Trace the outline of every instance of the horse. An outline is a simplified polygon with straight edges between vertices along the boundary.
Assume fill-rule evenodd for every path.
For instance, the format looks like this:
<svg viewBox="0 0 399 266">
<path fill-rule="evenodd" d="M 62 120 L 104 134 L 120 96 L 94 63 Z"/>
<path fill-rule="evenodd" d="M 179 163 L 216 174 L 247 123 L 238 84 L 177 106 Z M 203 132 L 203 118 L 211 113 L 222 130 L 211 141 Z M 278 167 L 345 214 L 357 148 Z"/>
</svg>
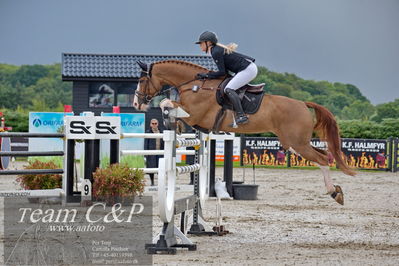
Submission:
<svg viewBox="0 0 399 266">
<path fill-rule="evenodd" d="M 323 175 L 327 193 L 340 204 L 344 205 L 344 195 L 342 189 L 339 185 L 334 185 L 330 176 L 327 151 L 311 146 L 310 142 L 314 131 L 319 137 L 327 142 L 329 151 L 336 161 L 338 168 L 346 174 L 352 176 L 356 174 L 347 164 L 343 158 L 340 142 L 339 128 L 333 115 L 327 108 L 315 103 L 302 101 L 283 96 L 265 94 L 257 112 L 249 115 L 249 122 L 236 128 L 230 127 L 233 121 L 234 112 L 228 109 L 219 127 L 220 131 L 239 133 L 257 133 L 272 132 L 278 137 L 283 148 L 296 153 L 319 166 Z M 216 116 L 221 107 L 216 101 L 216 90 L 223 79 L 210 79 L 202 80 L 195 77 L 199 73 L 209 72 L 209 70 L 201 66 L 188 62 L 176 60 L 166 60 L 150 64 L 138 63 L 142 71 L 135 94 L 133 104 L 136 109 L 146 110 L 148 103 L 156 96 L 161 94 L 163 86 L 168 85 L 177 90 L 179 94 L 179 101 L 168 101 L 164 106 L 168 105 L 175 108 L 180 107 L 188 113 L 190 117 L 182 118 L 188 125 L 210 130 L 213 128 Z M 310 109 L 314 110 L 313 114 Z"/>
</svg>

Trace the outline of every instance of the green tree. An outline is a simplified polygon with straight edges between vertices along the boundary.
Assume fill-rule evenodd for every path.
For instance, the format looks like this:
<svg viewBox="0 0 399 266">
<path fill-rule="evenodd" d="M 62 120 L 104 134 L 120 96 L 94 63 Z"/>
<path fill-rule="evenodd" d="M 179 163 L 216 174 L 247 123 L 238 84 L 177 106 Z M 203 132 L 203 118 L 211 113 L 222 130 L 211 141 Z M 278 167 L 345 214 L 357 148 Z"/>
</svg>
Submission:
<svg viewBox="0 0 399 266">
<path fill-rule="evenodd" d="M 311 98 L 311 94 L 305 91 L 299 90 L 294 90 L 290 93 L 290 97 L 291 97 L 298 100 L 305 101 L 309 101 Z"/>
<path fill-rule="evenodd" d="M 11 84 L 15 86 L 18 82 L 21 86 L 30 86 L 35 84 L 40 78 L 44 77 L 48 74 L 48 70 L 45 66 L 41 65 L 23 65 L 16 71 L 11 79 Z"/>
<path fill-rule="evenodd" d="M 270 88 L 269 92 L 272 94 L 276 95 L 280 95 L 289 97 L 291 93 L 293 90 L 292 86 L 288 85 L 290 84 L 280 83 L 275 83 L 273 87 Z"/>
<path fill-rule="evenodd" d="M 352 100 L 351 98 L 341 93 L 338 93 L 332 92 L 328 98 L 328 103 L 333 106 L 340 110 L 341 110 L 345 107 L 351 104 Z"/>
<path fill-rule="evenodd" d="M 399 99 L 395 99 L 393 102 L 383 103 L 385 104 L 380 104 L 376 106 L 376 115 L 371 119 L 378 122 L 380 122 L 384 119 L 389 118 L 399 118 Z"/>
<path fill-rule="evenodd" d="M 341 113 L 341 117 L 342 119 L 351 120 L 355 120 L 353 119 L 360 120 L 368 120 L 375 112 L 375 108 L 372 104 L 367 101 L 363 101 L 357 100 L 351 104 L 347 106 L 344 107 Z"/>
<path fill-rule="evenodd" d="M 11 78 L 18 69 L 18 67 L 13 65 L 1 64 L 0 65 L 0 84 L 3 83 L 9 83 L 11 79 Z"/>
</svg>

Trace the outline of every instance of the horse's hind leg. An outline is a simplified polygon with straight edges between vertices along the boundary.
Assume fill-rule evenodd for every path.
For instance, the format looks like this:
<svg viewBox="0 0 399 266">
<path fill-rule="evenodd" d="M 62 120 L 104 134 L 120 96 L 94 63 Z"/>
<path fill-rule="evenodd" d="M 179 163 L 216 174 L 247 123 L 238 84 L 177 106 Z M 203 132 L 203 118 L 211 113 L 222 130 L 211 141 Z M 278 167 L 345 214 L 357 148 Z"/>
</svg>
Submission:
<svg viewBox="0 0 399 266">
<path fill-rule="evenodd" d="M 319 165 L 323 175 L 325 184 L 327 191 L 327 193 L 331 195 L 339 204 L 343 205 L 344 203 L 343 194 L 342 190 L 340 186 L 334 186 L 330 175 L 328 163 L 328 158 L 326 154 L 321 152 L 314 148 L 309 144 L 305 145 L 299 145 L 292 148 L 298 153 L 305 158 Z"/>
</svg>

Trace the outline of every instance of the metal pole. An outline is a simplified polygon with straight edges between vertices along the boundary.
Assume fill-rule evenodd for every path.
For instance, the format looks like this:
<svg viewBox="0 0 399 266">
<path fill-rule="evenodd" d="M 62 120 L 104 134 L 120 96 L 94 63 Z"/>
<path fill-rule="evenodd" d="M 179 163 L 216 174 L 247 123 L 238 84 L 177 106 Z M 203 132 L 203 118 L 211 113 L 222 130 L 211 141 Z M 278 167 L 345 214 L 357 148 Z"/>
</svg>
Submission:
<svg viewBox="0 0 399 266">
<path fill-rule="evenodd" d="M 394 157 L 392 161 L 393 161 L 393 168 L 392 166 L 393 172 L 397 172 L 398 171 L 399 157 L 399 153 L 398 155 L 399 149 L 399 139 L 397 138 L 396 137 L 393 141 L 393 145 Z"/>
<path fill-rule="evenodd" d="M 71 202 L 73 195 L 74 175 L 74 168 L 75 148 L 75 140 L 71 139 L 67 139 L 66 142 L 67 150 L 65 167 L 66 169 L 66 173 L 64 177 L 66 179 L 66 183 L 65 190 L 67 202 Z"/>
<path fill-rule="evenodd" d="M 0 135 L 0 137 L 17 137 L 36 138 L 62 138 L 66 135 L 62 133 L 37 133 L 19 132 L 1 132 Z"/>
<path fill-rule="evenodd" d="M 233 196 L 233 140 L 225 140 L 224 143 L 224 180 L 226 183 L 227 192 L 228 192 L 230 196 Z"/>
<path fill-rule="evenodd" d="M 94 140 L 85 140 L 85 151 L 84 178 L 90 180 L 92 184 L 93 182 L 93 172 L 95 172 L 97 167 L 99 166 L 99 146 L 100 142 L 99 138 Z"/>
<path fill-rule="evenodd" d="M 216 197 L 215 188 L 215 161 L 216 145 L 216 141 L 217 140 L 214 139 L 210 140 L 210 150 L 209 159 L 210 161 L 209 165 L 210 169 L 209 174 L 209 196 L 212 197 Z"/>
<path fill-rule="evenodd" d="M 391 137 L 390 136 L 387 140 L 387 147 L 386 152 L 387 166 L 387 170 L 394 172 L 393 164 L 394 162 L 394 151 L 395 147 L 393 138 Z"/>
<path fill-rule="evenodd" d="M 110 164 L 120 163 L 119 162 L 119 140 L 110 140 Z"/>
</svg>

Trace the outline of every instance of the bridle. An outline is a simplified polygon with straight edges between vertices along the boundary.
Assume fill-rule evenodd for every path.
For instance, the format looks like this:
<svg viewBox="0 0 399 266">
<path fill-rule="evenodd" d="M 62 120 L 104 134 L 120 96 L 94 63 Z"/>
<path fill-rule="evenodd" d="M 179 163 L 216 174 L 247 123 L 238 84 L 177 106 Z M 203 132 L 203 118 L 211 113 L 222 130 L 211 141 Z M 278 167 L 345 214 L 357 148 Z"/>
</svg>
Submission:
<svg viewBox="0 0 399 266">
<path fill-rule="evenodd" d="M 154 84 L 151 79 L 151 74 L 152 64 L 151 64 L 148 69 L 150 69 L 148 71 L 144 70 L 142 70 L 141 77 L 146 77 L 146 81 L 147 81 L 146 85 L 143 89 L 139 88 L 143 91 L 141 92 L 136 89 L 135 93 L 135 97 L 136 95 L 138 99 L 139 109 L 143 103 L 147 105 L 154 97 L 161 95 L 165 95 L 168 92 L 172 90 L 177 89 L 177 91 L 180 87 L 192 82 L 199 79 L 195 78 L 188 81 L 182 83 L 176 86 L 173 86 L 165 90 L 160 90 L 153 95 L 152 96 L 148 95 L 149 91 L 149 85 L 151 84 L 152 87 L 155 88 Z M 139 81 L 140 85 L 141 81 Z"/>
<path fill-rule="evenodd" d="M 146 105 L 151 101 L 153 97 L 158 96 L 160 93 L 160 91 L 153 95 L 154 96 L 149 96 L 148 94 L 149 90 L 149 86 L 150 82 L 151 84 L 155 89 L 155 87 L 151 79 L 150 73 L 151 72 L 142 70 L 142 77 L 144 73 L 145 74 L 147 79 L 145 80 L 147 81 L 146 85 L 143 89 L 142 88 L 143 92 L 139 91 L 136 89 L 135 94 L 136 97 L 137 95 L 139 106 L 140 108 L 142 104 L 146 104 Z M 139 81 L 139 84 L 143 82 Z"/>
</svg>

